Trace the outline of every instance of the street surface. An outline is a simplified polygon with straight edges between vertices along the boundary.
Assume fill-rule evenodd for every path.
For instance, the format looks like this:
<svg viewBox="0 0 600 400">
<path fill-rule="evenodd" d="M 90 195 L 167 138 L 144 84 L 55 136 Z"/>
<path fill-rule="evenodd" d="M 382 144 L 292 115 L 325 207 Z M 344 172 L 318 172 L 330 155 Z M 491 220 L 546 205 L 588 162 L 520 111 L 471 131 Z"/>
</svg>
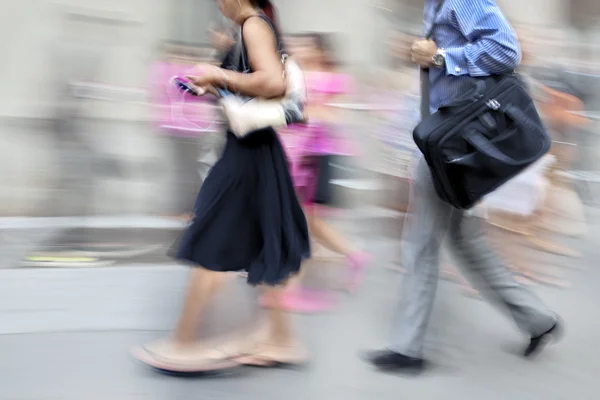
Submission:
<svg viewBox="0 0 600 400">
<path fill-rule="evenodd" d="M 173 326 L 178 314 L 187 270 L 164 260 L 122 262 L 109 267 L 44 269 L 15 267 L 0 269 L 0 400 L 88 400 L 289 399 L 346 400 L 361 399 L 459 399 L 464 400 L 597 399 L 600 388 L 600 347 L 597 342 L 600 326 L 599 292 L 600 272 L 596 267 L 600 249 L 596 244 L 600 226 L 594 217 L 588 238 L 578 241 L 585 257 L 568 261 L 574 267 L 564 270 L 573 287 L 564 290 L 539 286 L 534 289 L 566 320 L 567 336 L 556 346 L 551 347 L 535 361 L 523 360 L 514 353 L 526 342 L 503 315 L 483 301 L 462 296 L 456 283 L 441 283 L 430 331 L 427 351 L 433 362 L 432 369 L 419 378 L 376 373 L 358 357 L 361 351 L 385 345 L 403 276 L 385 268 L 395 256 L 398 241 L 386 235 L 366 235 L 362 241 L 377 257 L 365 284 L 355 297 L 340 293 L 340 309 L 332 314 L 294 317 L 299 335 L 311 350 L 313 363 L 303 371 L 242 369 L 223 377 L 179 378 L 158 374 L 135 363 L 128 354 L 136 344 L 165 335 Z M 201 335 L 210 336 L 246 326 L 259 311 L 254 305 L 256 293 L 237 276 L 232 276 L 208 314 Z M 339 270 L 323 273 L 336 275 Z"/>
</svg>

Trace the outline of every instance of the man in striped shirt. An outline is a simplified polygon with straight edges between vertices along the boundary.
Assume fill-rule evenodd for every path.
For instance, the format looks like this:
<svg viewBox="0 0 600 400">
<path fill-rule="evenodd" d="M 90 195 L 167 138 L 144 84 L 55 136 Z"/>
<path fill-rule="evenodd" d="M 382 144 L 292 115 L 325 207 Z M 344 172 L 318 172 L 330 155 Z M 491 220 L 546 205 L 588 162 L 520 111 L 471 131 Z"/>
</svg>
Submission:
<svg viewBox="0 0 600 400">
<path fill-rule="evenodd" d="M 518 326 L 531 339 L 523 355 L 529 356 L 539 351 L 549 336 L 558 332 L 558 317 L 549 311 L 537 297 L 515 281 L 510 270 L 505 266 L 486 241 L 480 218 L 465 213 L 440 200 L 436 194 L 426 162 L 421 157 L 414 172 L 412 188 L 411 219 L 404 236 L 405 241 L 403 264 L 409 273 L 405 287 L 404 312 L 394 326 L 392 343 L 389 349 L 368 354 L 369 361 L 379 368 L 397 370 L 420 370 L 424 367 L 423 341 L 433 305 L 437 286 L 440 248 L 447 231 L 455 254 L 471 275 L 475 275 L 500 305 L 508 309 Z M 424 116 L 468 90 L 470 77 L 480 77 L 511 72 L 519 65 L 521 55 L 516 35 L 494 0 L 425 0 L 425 32 L 432 32 L 431 40 L 417 40 L 411 47 L 411 60 L 420 67 L 429 69 L 429 90 L 422 93 Z"/>
</svg>

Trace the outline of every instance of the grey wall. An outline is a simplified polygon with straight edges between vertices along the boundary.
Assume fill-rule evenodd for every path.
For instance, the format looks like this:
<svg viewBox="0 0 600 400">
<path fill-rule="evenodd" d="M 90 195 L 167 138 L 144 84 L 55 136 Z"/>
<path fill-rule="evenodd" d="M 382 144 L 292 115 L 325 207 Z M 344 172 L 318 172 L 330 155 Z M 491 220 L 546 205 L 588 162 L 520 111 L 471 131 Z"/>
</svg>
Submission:
<svg viewBox="0 0 600 400">
<path fill-rule="evenodd" d="M 0 51 L 3 56 L 0 65 L 0 118 L 37 119 L 51 117 L 56 98 L 55 89 L 57 77 L 63 75 L 140 89 L 147 87 L 149 67 L 159 41 L 168 38 L 186 41 L 205 41 L 207 26 L 214 12 L 214 0 L 61 0 L 60 4 L 51 0 L 0 0 Z M 104 180 L 100 185 L 98 203 L 105 212 L 124 211 L 121 204 L 130 204 L 140 211 L 159 208 L 159 200 L 148 197 L 153 193 L 160 193 L 161 182 L 149 183 L 147 176 L 149 169 L 163 170 L 163 163 L 169 163 L 166 146 L 143 121 L 150 117 L 151 109 L 143 103 L 91 101 L 86 103 L 86 117 L 106 119 L 90 125 L 87 130 L 98 142 L 98 148 L 112 157 L 126 160 L 127 179 L 122 181 Z M 339 47 L 341 58 L 356 72 L 368 72 L 383 62 L 385 38 L 391 26 L 399 23 L 383 10 L 391 0 L 275 0 L 285 32 L 323 31 L 340 33 Z M 14 128 L 4 122 L 0 131 L 0 172 L 0 209 L 15 215 L 29 215 L 42 208 L 55 187 L 57 176 L 57 155 L 51 151 L 53 143 L 45 131 L 17 124 Z M 533 23 L 550 30 L 564 25 L 565 15 L 561 0 L 498 0 L 513 23 Z M 135 20 L 139 25 L 121 29 L 109 28 L 100 24 L 86 26 L 65 24 L 64 12 L 76 6 L 80 9 L 91 9 L 90 13 Z M 418 23 L 420 18 L 418 9 L 410 18 L 407 9 L 398 8 L 395 13 Z M 571 39 L 577 43 L 581 37 L 573 34 Z M 185 17 L 184 23 L 180 26 L 175 22 Z M 209 11 L 202 12 L 202 1 Z M 98 69 L 90 77 L 91 67 Z"/>
<path fill-rule="evenodd" d="M 6 61 L 0 65 L 0 86 L 3 94 L 0 98 L 0 116 L 17 116 L 38 117 L 48 115 L 51 101 L 51 81 L 60 67 L 51 57 L 56 51 L 56 46 L 67 36 L 76 37 L 85 45 L 100 40 L 107 44 L 112 41 L 98 79 L 118 85 L 144 87 L 147 78 L 146 70 L 159 39 L 170 37 L 177 39 L 196 37 L 201 41 L 205 40 L 206 27 L 214 11 L 214 0 L 63 0 L 59 3 L 48 0 L 0 0 L 0 49 Z M 340 49 L 342 59 L 351 64 L 363 68 L 380 61 L 383 48 L 382 44 L 392 20 L 376 10 L 375 5 L 387 5 L 385 0 L 276 0 L 283 29 L 290 32 L 316 31 L 337 32 L 341 34 Z M 143 25 L 134 29 L 116 30 L 99 27 L 86 29 L 80 36 L 67 32 L 61 13 L 65 5 L 74 6 L 121 14 L 139 20 Z M 564 2 L 560 0 L 498 0 L 512 21 L 559 26 L 565 18 Z M 107 106 L 103 104 L 93 110 L 99 115 L 109 115 L 115 118 L 139 118 L 143 110 L 125 111 L 122 106 Z M 23 79 L 29 84 L 42 89 L 35 96 L 23 90 Z M 180 17 L 187 19 L 179 26 L 172 21 Z M 196 15 L 196 24 L 190 27 L 189 18 Z"/>
<path fill-rule="evenodd" d="M 77 60 L 57 62 L 56 54 L 69 43 L 79 42 L 80 47 L 92 49 L 102 46 L 106 47 L 106 55 L 96 79 L 100 81 L 119 85 L 137 87 L 145 85 L 148 63 L 157 38 L 163 36 L 166 26 L 164 18 L 166 0 L 72 0 L 71 5 L 64 1 L 60 4 L 47 0 L 22 0 L 18 1 L 0 0 L 2 11 L 0 15 L 0 49 L 4 55 L 0 73 L 0 86 L 3 94 L 0 98 L 0 117 L 44 117 L 49 115 L 53 98 L 53 82 L 60 71 L 68 68 Z M 87 8 L 106 15 L 139 21 L 141 26 L 120 29 L 99 24 L 84 26 L 65 23 L 65 10 L 83 10 Z M 116 117 L 132 117 L 131 113 L 139 114 L 139 110 L 125 112 L 120 106 L 106 108 L 101 106 L 97 111 L 102 115 L 108 113 Z M 29 87 L 38 88 L 34 97 L 31 90 L 23 90 L 25 81 Z"/>
</svg>

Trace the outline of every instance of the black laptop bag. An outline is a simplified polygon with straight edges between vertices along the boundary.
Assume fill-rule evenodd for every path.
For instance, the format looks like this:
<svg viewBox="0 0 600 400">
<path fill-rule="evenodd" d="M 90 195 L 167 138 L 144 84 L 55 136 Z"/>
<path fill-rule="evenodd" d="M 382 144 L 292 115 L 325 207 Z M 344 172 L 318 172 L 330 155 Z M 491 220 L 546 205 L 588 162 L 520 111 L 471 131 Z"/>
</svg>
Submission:
<svg viewBox="0 0 600 400">
<path fill-rule="evenodd" d="M 424 156 L 430 168 L 435 188 L 441 199 L 459 209 L 469 209 L 478 203 L 484 196 L 493 191 L 541 158 L 550 148 L 551 140 L 542 123 L 532 100 L 515 74 L 473 79 L 471 88 L 464 95 L 454 100 L 423 120 L 413 131 L 413 138 Z"/>
</svg>

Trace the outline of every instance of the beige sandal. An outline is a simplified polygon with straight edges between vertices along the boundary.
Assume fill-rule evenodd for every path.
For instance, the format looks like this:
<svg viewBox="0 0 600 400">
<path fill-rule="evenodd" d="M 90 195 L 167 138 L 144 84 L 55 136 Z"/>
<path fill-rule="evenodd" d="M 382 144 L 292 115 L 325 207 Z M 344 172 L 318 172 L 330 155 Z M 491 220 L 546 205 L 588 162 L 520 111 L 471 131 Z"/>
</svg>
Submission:
<svg viewBox="0 0 600 400">
<path fill-rule="evenodd" d="M 308 362 L 308 353 L 301 345 L 291 345 L 287 346 L 268 343 L 256 343 L 254 349 L 247 354 L 236 358 L 237 362 L 243 365 L 250 366 L 267 368 L 282 367 L 298 367 L 304 365 Z"/>
<path fill-rule="evenodd" d="M 211 347 L 199 345 L 194 345 L 183 348 L 178 347 L 169 339 L 152 342 L 135 348 L 132 353 L 137 360 L 151 367 L 165 372 L 190 374 L 221 371 L 238 367 L 240 364 L 234 360 L 231 356 L 219 349 Z"/>
</svg>

